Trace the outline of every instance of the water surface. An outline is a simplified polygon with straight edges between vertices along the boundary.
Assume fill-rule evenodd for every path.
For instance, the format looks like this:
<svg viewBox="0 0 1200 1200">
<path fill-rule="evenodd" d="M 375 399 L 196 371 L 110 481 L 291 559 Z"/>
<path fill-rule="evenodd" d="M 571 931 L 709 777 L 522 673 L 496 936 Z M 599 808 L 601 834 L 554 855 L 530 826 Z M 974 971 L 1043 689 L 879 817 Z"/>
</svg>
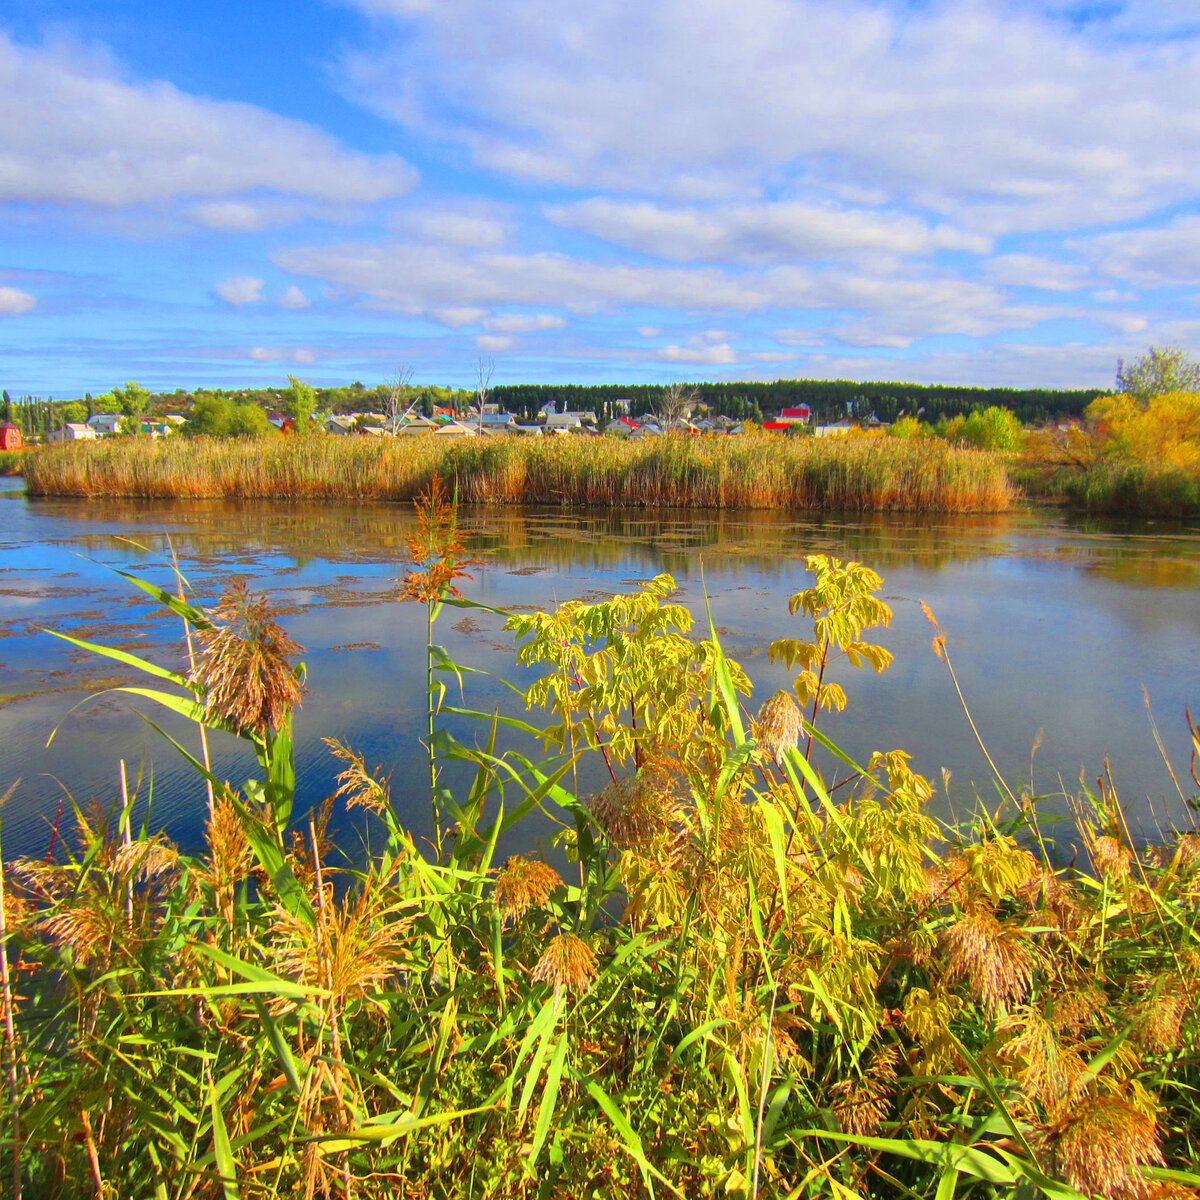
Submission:
<svg viewBox="0 0 1200 1200">
<path fill-rule="evenodd" d="M 810 636 L 802 620 L 788 616 L 787 597 L 808 583 L 804 555 L 820 551 L 862 561 L 880 571 L 896 618 L 878 636 L 897 656 L 887 673 L 836 669 L 850 700 L 846 713 L 822 718 L 826 730 L 855 756 L 903 747 L 937 787 L 935 810 L 946 817 L 999 798 L 917 602 L 924 599 L 936 613 L 976 724 L 1007 780 L 1046 793 L 1073 792 L 1105 771 L 1105 759 L 1138 833 L 1189 820 L 1151 735 L 1146 695 L 1185 794 L 1193 796 L 1184 708 L 1200 716 L 1200 528 L 1080 522 L 1046 511 L 963 518 L 930 517 L 812 518 L 771 513 L 466 511 L 461 516 L 477 565 L 464 593 L 491 606 L 527 609 L 624 590 L 662 571 L 677 578 L 681 600 L 701 619 L 706 589 L 727 651 L 745 665 L 756 685 L 754 707 L 790 679 L 765 653 L 772 638 Z M 424 719 L 424 610 L 395 600 L 414 519 L 407 505 L 331 506 L 313 504 L 27 500 L 17 480 L 0 480 L 0 793 L 21 779 L 3 814 L 4 853 L 44 853 L 60 803 L 112 800 L 121 758 L 133 779 L 145 760 L 141 795 L 151 797 L 154 821 L 188 846 L 199 837 L 204 795 L 187 767 L 111 686 L 145 680 L 39 631 L 39 626 L 122 647 L 177 668 L 183 660 L 181 626 L 109 569 L 117 565 L 170 587 L 172 548 L 199 602 L 212 602 L 233 575 L 273 597 L 291 636 L 306 647 L 310 690 L 296 719 L 300 808 L 329 794 L 336 768 L 320 738 L 339 736 L 390 773 L 397 809 L 420 831 L 429 825 L 420 740 Z M 434 635 L 459 661 L 516 680 L 511 638 L 491 614 L 447 610 Z M 511 705 L 501 685 L 470 674 L 466 704 L 484 710 Z M 215 745 L 217 771 L 238 783 L 254 766 L 238 745 Z M 452 727 L 465 740 L 476 731 L 461 719 Z M 194 746 L 194 730 L 167 723 Z"/>
</svg>

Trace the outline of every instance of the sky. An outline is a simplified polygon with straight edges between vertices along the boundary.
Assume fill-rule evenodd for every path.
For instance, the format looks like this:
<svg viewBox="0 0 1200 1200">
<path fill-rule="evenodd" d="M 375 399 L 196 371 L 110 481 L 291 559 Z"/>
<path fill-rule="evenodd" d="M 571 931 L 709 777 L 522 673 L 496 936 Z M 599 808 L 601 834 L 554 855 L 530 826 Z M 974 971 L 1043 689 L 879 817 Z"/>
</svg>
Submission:
<svg viewBox="0 0 1200 1200">
<path fill-rule="evenodd" d="M 317 385 L 382 381 L 407 368 L 416 382 L 473 386 L 482 365 L 495 383 L 638 382 L 796 378 L 852 378 L 1020 387 L 1111 387 L 1119 357 L 1135 358 L 1153 344 L 1200 351 L 1200 5 L 1194 0 L 457 0 L 6 0 L 0 16 L 0 384 L 11 393 L 74 397 L 135 379 L 154 389 L 282 384 L 289 372 Z"/>
</svg>

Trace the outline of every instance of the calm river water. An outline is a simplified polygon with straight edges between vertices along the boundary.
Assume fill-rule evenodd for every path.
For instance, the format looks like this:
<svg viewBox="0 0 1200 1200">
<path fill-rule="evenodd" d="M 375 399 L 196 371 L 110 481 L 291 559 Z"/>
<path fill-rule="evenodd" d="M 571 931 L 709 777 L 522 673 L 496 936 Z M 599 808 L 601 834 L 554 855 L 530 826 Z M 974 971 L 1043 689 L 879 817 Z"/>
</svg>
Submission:
<svg viewBox="0 0 1200 1200">
<path fill-rule="evenodd" d="M 663 571 L 676 577 L 683 601 L 701 621 L 705 588 L 725 646 L 755 680 L 754 708 L 790 679 L 765 654 L 773 638 L 811 635 L 787 610 L 787 596 L 808 583 L 803 556 L 816 551 L 857 559 L 879 570 L 896 617 L 877 637 L 897 655 L 890 671 L 837 670 L 850 702 L 845 713 L 824 718 L 824 729 L 855 756 L 901 747 L 937 786 L 935 810 L 947 817 L 999 799 L 916 601 L 924 599 L 938 616 L 976 724 L 1006 779 L 1047 795 L 1047 811 L 1067 812 L 1065 796 L 1103 772 L 1106 757 L 1136 833 L 1191 821 L 1155 746 L 1145 695 L 1185 794 L 1193 797 L 1185 707 L 1200 720 L 1200 528 L 1073 521 L 1045 511 L 972 518 L 807 518 L 769 513 L 466 511 L 461 520 L 479 564 L 463 592 L 489 605 L 525 609 L 612 593 Z M 170 546 L 202 603 L 212 601 L 228 578 L 239 575 L 274 599 L 291 636 L 306 647 L 310 690 L 296 719 L 300 808 L 329 794 L 336 767 L 319 738 L 337 735 L 392 775 L 393 802 L 417 829 L 428 826 L 419 741 L 424 711 L 424 610 L 394 601 L 413 518 L 409 507 L 26 500 L 19 480 L 0 480 L 0 794 L 21 779 L 3 811 L 3 854 L 44 854 L 60 801 L 113 800 L 120 758 L 133 778 L 146 762 L 140 794 L 152 803 L 152 820 L 186 846 L 195 845 L 202 824 L 203 793 L 175 751 L 138 718 L 127 698 L 110 695 L 80 703 L 100 688 L 145 680 L 38 631 L 41 626 L 112 644 L 178 667 L 182 652 L 180 627 L 108 568 L 117 565 L 171 587 Z M 446 610 L 434 635 L 459 661 L 516 680 L 511 640 L 491 614 Z M 479 710 L 511 705 L 504 688 L 480 675 L 467 675 L 466 704 Z M 254 765 L 236 746 L 220 745 L 215 752 L 217 772 L 239 783 Z M 460 722 L 454 732 L 469 740 L 476 732 Z"/>
</svg>

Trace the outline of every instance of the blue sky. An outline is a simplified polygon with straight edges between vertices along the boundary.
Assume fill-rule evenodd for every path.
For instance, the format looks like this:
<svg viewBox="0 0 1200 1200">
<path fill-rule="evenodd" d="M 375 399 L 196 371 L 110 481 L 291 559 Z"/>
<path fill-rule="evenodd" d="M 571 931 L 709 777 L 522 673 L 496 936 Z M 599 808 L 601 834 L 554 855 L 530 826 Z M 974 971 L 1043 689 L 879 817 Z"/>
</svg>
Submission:
<svg viewBox="0 0 1200 1200">
<path fill-rule="evenodd" d="M 0 385 L 12 392 L 76 396 L 134 378 L 154 389 L 280 382 L 289 371 L 315 383 L 377 382 L 410 364 L 417 382 L 471 384 L 481 355 L 494 361 L 495 383 L 843 377 L 1014 386 L 1108 386 L 1118 361 L 1158 342 L 1200 350 L 1200 7 L 1192 0 L 1131 0 L 1070 4 L 1033 0 L 503 0 L 205 0 L 7 0 L 0 21 Z"/>
</svg>

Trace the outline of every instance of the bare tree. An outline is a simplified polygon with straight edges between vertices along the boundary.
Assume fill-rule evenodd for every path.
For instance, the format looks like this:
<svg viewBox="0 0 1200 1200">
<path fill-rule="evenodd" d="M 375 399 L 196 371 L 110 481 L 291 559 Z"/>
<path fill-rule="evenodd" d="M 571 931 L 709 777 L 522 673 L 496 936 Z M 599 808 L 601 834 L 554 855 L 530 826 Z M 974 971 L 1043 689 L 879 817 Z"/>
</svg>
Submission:
<svg viewBox="0 0 1200 1200">
<path fill-rule="evenodd" d="M 693 406 L 700 398 L 700 389 L 680 383 L 674 383 L 664 388 L 656 406 L 655 413 L 664 431 L 690 417 Z"/>
<path fill-rule="evenodd" d="M 484 406 L 486 402 L 495 368 L 494 360 L 489 356 L 485 357 L 481 352 L 477 360 L 477 378 L 478 432 L 482 434 Z"/>
<path fill-rule="evenodd" d="M 400 421 L 407 417 L 417 400 L 412 394 L 411 382 L 414 372 L 413 364 L 405 362 L 396 365 L 392 378 L 388 381 L 385 402 L 385 423 L 392 436 L 396 436 Z"/>
</svg>

